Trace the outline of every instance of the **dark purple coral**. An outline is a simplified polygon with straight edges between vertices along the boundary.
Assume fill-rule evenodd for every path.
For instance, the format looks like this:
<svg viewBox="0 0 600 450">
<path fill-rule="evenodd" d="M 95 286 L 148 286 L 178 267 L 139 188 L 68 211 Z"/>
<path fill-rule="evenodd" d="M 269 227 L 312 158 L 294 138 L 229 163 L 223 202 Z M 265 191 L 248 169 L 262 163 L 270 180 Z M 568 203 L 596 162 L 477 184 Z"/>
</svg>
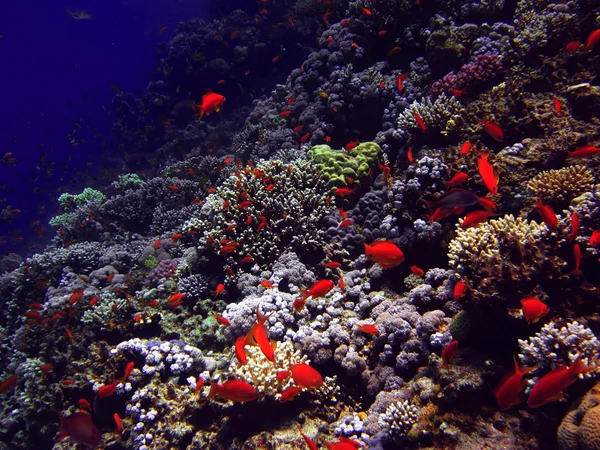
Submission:
<svg viewBox="0 0 600 450">
<path fill-rule="evenodd" d="M 472 90 L 485 82 L 494 78 L 500 74 L 503 69 L 500 55 L 493 53 L 486 53 L 476 57 L 470 62 L 462 66 L 457 74 L 453 71 L 444 76 L 441 80 L 436 81 L 431 88 L 431 95 L 437 95 L 444 92 L 451 93 L 454 89 L 461 90 Z"/>
</svg>

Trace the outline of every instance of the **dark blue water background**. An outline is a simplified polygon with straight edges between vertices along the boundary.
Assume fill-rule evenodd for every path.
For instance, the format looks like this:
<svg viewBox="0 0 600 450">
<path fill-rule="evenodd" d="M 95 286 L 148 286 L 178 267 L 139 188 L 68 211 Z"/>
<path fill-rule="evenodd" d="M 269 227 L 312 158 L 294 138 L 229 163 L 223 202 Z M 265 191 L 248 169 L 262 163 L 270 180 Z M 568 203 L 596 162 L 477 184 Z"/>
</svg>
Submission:
<svg viewBox="0 0 600 450">
<path fill-rule="evenodd" d="M 139 95 L 150 80 L 156 63 L 156 45 L 168 41 L 177 23 L 194 17 L 205 18 L 204 1 L 151 0 L 54 1 L 34 0 L 15 1 L 0 4 L 0 57 L 3 65 L 0 71 L 0 157 L 10 151 L 18 161 L 17 166 L 0 167 L 0 187 L 6 184 L 6 190 L 0 190 L 1 209 L 8 204 L 23 211 L 10 223 L 0 222 L 0 234 L 8 243 L 0 247 L 0 255 L 10 251 L 29 253 L 46 242 L 49 235 L 48 220 L 58 211 L 56 199 L 63 192 L 79 193 L 85 186 L 106 181 L 98 175 L 107 173 L 105 169 L 117 170 L 118 145 L 111 136 L 111 122 L 115 117 L 109 105 L 115 93 L 108 85 L 113 84 L 123 90 Z M 92 20 L 74 20 L 66 11 L 67 7 L 71 10 L 82 9 L 93 15 Z M 39 219 L 47 234 L 39 237 L 34 235 L 31 223 Z M 65 136 L 75 131 L 76 143 L 83 137 L 87 143 L 73 147 Z M 22 243 L 10 242 L 16 235 L 26 238 Z M 46 167 L 41 164 L 40 157 L 46 153 Z M 163 25 L 168 29 L 161 35 L 158 31 Z"/>
</svg>

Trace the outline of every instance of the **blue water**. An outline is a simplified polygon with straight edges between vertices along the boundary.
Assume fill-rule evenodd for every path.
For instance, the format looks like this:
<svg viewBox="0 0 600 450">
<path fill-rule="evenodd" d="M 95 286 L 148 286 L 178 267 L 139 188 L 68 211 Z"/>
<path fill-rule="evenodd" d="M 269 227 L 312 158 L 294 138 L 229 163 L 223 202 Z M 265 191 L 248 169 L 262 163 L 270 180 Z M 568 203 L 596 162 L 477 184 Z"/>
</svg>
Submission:
<svg viewBox="0 0 600 450">
<path fill-rule="evenodd" d="M 15 2 L 4 2 L 0 7 L 0 53 L 4 67 L 0 72 L 0 98 L 2 102 L 0 113 L 0 157 L 10 151 L 19 163 L 8 167 L 0 166 L 0 191 L 0 210 L 8 205 L 23 211 L 11 222 L 0 222 L 0 234 L 7 243 L 0 246 L 0 253 L 11 251 L 29 253 L 47 241 L 50 234 L 47 222 L 57 210 L 57 197 L 63 192 L 80 192 L 83 187 L 102 183 L 103 167 L 116 171 L 114 156 L 118 156 L 117 145 L 111 134 L 111 122 L 115 116 L 109 105 L 115 93 L 110 84 L 138 96 L 150 80 L 156 63 L 156 45 L 169 40 L 177 22 L 195 17 L 207 19 L 204 2 L 156 0 L 52 2 L 26 0 Z M 83 9 L 94 17 L 89 20 L 74 20 L 66 10 Z M 36 237 L 31 224 L 39 219 L 47 233 Z M 73 137 L 77 144 L 83 137 L 86 143 L 74 146 L 69 142 Z M 24 242 L 10 242 L 16 236 L 24 237 Z M 42 166 L 40 158 L 46 154 L 46 166 Z M 158 31 L 163 26 L 168 27 L 161 35 Z M 75 130 L 75 136 L 65 138 Z"/>
</svg>

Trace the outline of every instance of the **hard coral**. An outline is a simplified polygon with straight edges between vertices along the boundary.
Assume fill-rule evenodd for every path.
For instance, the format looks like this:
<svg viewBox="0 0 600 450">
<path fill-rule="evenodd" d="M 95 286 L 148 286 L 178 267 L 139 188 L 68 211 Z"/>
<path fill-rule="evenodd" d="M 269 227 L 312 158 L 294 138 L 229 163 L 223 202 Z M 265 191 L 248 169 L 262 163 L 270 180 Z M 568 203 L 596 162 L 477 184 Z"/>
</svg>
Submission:
<svg viewBox="0 0 600 450">
<path fill-rule="evenodd" d="M 546 202 L 563 205 L 567 204 L 574 198 L 591 190 L 594 183 L 594 178 L 593 173 L 588 167 L 576 165 L 560 168 L 562 169 L 544 171 L 528 182 L 527 187 L 536 198 L 540 197 Z"/>
<path fill-rule="evenodd" d="M 560 450 L 600 450 L 600 384 L 597 384 L 587 392 L 576 409 L 568 413 L 563 419 L 558 429 L 557 436 L 558 445 Z"/>
<path fill-rule="evenodd" d="M 443 93 L 433 101 L 428 97 L 424 98 L 421 102 L 414 101 L 398 118 L 398 127 L 401 133 L 411 134 L 413 135 L 419 132 L 419 128 L 415 116 L 416 113 L 423 121 L 426 128 L 426 133 L 436 132 L 445 136 L 459 131 L 459 128 L 463 120 L 464 109 L 460 102 L 454 97 L 448 97 Z"/>
</svg>

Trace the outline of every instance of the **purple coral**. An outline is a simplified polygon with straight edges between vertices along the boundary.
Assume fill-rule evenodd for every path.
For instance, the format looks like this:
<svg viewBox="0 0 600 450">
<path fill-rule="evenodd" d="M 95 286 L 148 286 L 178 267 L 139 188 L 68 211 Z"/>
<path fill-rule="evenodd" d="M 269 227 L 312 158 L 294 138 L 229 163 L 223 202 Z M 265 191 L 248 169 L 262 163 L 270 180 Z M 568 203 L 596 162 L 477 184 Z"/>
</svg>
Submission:
<svg viewBox="0 0 600 450">
<path fill-rule="evenodd" d="M 462 66 L 457 74 L 453 71 L 444 76 L 441 80 L 436 81 L 431 88 L 431 95 L 438 95 L 445 92 L 450 93 L 455 89 L 459 90 L 470 89 L 477 85 L 480 85 L 486 81 L 495 78 L 503 69 L 500 56 L 495 53 L 486 53 L 475 57 L 472 61 Z"/>
</svg>

